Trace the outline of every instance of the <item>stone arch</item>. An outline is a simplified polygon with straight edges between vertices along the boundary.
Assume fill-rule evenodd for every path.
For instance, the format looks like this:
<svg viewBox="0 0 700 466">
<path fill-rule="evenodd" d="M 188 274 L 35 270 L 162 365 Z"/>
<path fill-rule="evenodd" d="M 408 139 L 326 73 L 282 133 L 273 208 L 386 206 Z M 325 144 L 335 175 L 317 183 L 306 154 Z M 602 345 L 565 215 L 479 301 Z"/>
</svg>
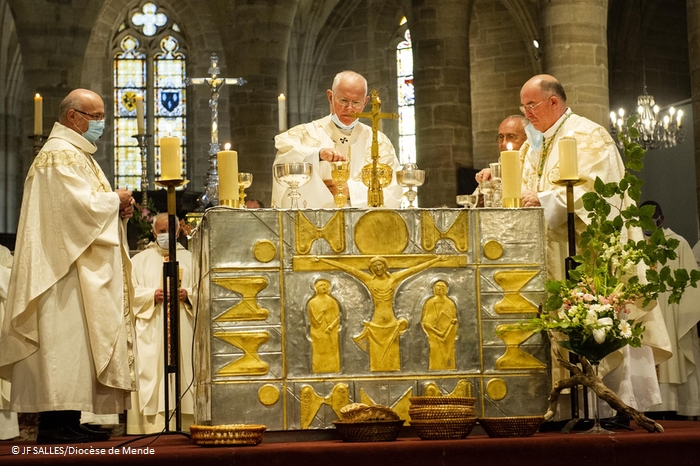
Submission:
<svg viewBox="0 0 700 466">
<path fill-rule="evenodd" d="M 114 0 L 104 3 L 97 13 L 86 49 L 81 74 L 80 82 L 102 95 L 108 111 L 113 113 L 112 69 L 113 59 L 111 46 L 113 38 L 126 18 L 126 14 L 147 0 Z M 154 0 L 158 6 L 166 9 L 181 29 L 181 34 L 187 45 L 187 76 L 206 76 L 210 61 L 211 52 L 218 52 L 220 68 L 225 69 L 225 55 L 220 35 L 211 31 L 216 31 L 218 27 L 214 20 L 217 12 L 208 10 L 214 7 L 208 2 L 200 2 L 196 0 Z M 207 154 L 209 146 L 211 130 L 210 110 L 208 106 L 209 92 L 205 87 L 200 89 L 188 87 L 187 132 L 188 162 L 187 173 L 191 183 L 188 189 L 198 191 L 203 189 L 209 164 Z M 105 138 L 103 150 L 97 152 L 99 162 L 109 180 L 114 178 L 113 138 Z M 229 116 L 228 93 L 223 93 L 219 99 L 219 122 L 228 121 Z M 229 127 L 225 124 L 220 124 L 219 133 L 220 140 L 228 137 Z M 113 134 L 112 120 L 108 118 L 104 134 Z"/>
</svg>

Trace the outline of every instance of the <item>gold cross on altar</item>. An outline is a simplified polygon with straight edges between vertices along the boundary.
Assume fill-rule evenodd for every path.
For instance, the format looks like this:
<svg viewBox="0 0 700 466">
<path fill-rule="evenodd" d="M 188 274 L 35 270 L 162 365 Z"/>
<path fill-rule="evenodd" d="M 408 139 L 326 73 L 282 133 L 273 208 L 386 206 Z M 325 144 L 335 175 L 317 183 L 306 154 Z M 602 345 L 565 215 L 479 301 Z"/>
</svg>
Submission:
<svg viewBox="0 0 700 466">
<path fill-rule="evenodd" d="M 378 91 L 375 89 L 371 91 L 371 108 L 370 112 L 355 113 L 351 116 L 358 118 L 368 118 L 371 120 L 372 134 L 372 140 L 371 151 L 372 163 L 365 166 L 362 171 L 371 170 L 370 179 L 365 183 L 368 187 L 368 206 L 375 207 L 379 207 L 383 206 L 383 194 L 382 189 L 390 183 L 392 177 L 391 168 L 385 165 L 381 167 L 379 166 L 378 131 L 379 121 L 382 119 L 398 119 L 398 113 L 383 113 L 380 111 L 381 105 L 381 101 L 378 96 Z"/>
</svg>

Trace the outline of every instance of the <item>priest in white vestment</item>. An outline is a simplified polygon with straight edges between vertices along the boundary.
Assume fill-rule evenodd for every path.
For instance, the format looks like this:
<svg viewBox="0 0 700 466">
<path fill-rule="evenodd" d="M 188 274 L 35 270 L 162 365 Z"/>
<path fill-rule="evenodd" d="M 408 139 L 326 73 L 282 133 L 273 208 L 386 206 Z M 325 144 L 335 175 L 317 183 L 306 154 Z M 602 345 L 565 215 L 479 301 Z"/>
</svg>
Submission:
<svg viewBox="0 0 700 466">
<path fill-rule="evenodd" d="M 127 434 L 148 434 L 162 431 L 165 426 L 164 381 L 163 264 L 169 259 L 168 213 L 160 213 L 153 219 L 153 233 L 156 241 L 150 243 L 144 251 L 138 253 L 132 258 L 135 295 L 133 302 L 138 353 L 139 390 L 132 393 L 132 407 L 127 413 Z M 186 431 L 193 422 L 194 387 L 189 387 L 193 379 L 192 353 L 193 329 L 194 322 L 192 304 L 193 295 L 192 254 L 178 243 L 175 256 L 182 276 L 179 291 L 180 371 L 182 400 L 181 399 L 182 426 Z M 174 411 L 177 401 L 175 385 L 175 373 L 168 377 L 170 414 Z M 176 421 L 173 415 L 168 426 L 172 430 L 176 429 Z"/>
<path fill-rule="evenodd" d="M 17 418 L 17 413 L 10 411 L 10 399 L 11 383 L 0 379 L 0 440 L 11 439 L 19 436 L 19 430 Z M 0 245 L 0 329 L 4 318 L 6 307 L 7 291 L 9 283 L 13 258 L 11 252 L 4 246 Z"/>
<path fill-rule="evenodd" d="M 350 115 L 361 112 L 371 98 L 367 95 L 367 83 L 364 77 L 352 71 L 344 71 L 336 75 L 331 89 L 326 91 L 332 114 L 318 120 L 296 126 L 274 137 L 277 154 L 274 163 L 295 162 L 309 162 L 314 166 L 311 180 L 298 190 L 301 195 L 299 206 L 305 208 L 337 208 L 332 196 L 341 189 L 349 199 L 346 207 L 367 208 L 367 187 L 362 183 L 361 169 L 371 162 L 372 128 Z M 382 132 L 378 132 L 379 162 L 390 166 L 393 171 L 391 183 L 383 190 L 384 206 L 390 208 L 400 208 L 403 190 L 396 182 L 396 171 L 401 169 L 391 141 Z M 331 177 L 331 164 L 335 161 L 348 161 L 350 174 L 347 186 L 336 186 Z M 272 207 L 290 208 L 289 189 L 278 183 L 273 176 Z"/>
<path fill-rule="evenodd" d="M 112 190 L 100 167 L 92 156 L 104 125 L 104 105 L 100 96 L 90 90 L 78 89 L 71 92 L 59 105 L 59 122 L 55 124 L 46 143 L 34 160 L 25 181 L 14 260 L 8 293 L 7 309 L 0 337 L 0 377 L 12 382 L 10 409 L 16 412 L 40 412 L 38 443 L 73 443 L 107 439 L 108 435 L 79 425 L 80 411 L 107 414 L 120 413 L 129 406 L 130 391 L 137 388 L 130 300 L 132 294 L 125 224 L 133 212 L 133 198 L 128 190 Z"/>
<path fill-rule="evenodd" d="M 653 407 L 648 411 L 672 411 L 684 416 L 700 416 L 700 350 L 697 325 L 700 320 L 700 287 L 687 287 L 679 303 L 668 304 L 669 292 L 659 294 L 658 301 L 668 330 L 673 351 L 672 358 L 658 365 L 658 375 L 661 391 L 662 403 Z M 679 241 L 679 245 L 675 251 L 677 258 L 666 262 L 673 274 L 676 269 L 683 268 L 689 272 L 698 268 L 692 249 L 685 239 L 668 228 L 664 228 L 664 234 L 667 239 L 671 238 Z M 653 201 L 646 201 L 642 205 L 652 204 L 657 208 L 654 217 L 658 228 L 662 226 L 664 218 L 661 206 Z"/>
</svg>

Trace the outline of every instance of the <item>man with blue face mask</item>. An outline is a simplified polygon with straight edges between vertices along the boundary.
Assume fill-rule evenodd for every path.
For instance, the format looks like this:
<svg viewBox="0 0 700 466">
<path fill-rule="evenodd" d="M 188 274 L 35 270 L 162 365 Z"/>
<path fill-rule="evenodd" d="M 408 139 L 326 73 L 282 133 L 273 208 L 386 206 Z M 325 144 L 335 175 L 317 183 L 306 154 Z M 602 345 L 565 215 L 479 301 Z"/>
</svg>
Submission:
<svg viewBox="0 0 700 466">
<path fill-rule="evenodd" d="M 127 412 L 127 434 L 149 434 L 162 431 L 165 425 L 164 390 L 164 366 L 163 362 L 164 344 L 163 317 L 164 309 L 163 264 L 168 261 L 169 247 L 168 213 L 159 213 L 153 220 L 153 235 L 155 240 L 132 258 L 133 270 L 133 280 L 135 293 L 133 305 L 138 352 L 137 363 L 139 382 L 139 391 L 132 393 L 132 407 Z M 192 369 L 193 312 L 190 297 L 193 289 L 192 254 L 178 243 L 176 246 L 180 280 L 178 291 L 179 306 L 180 360 L 181 387 L 183 391 L 190 385 L 193 376 Z M 190 389 L 181 399 L 182 426 L 186 431 L 193 422 L 194 404 L 193 389 Z M 170 397 L 170 408 L 172 409 L 177 398 L 175 394 L 175 373 L 170 373 L 169 378 L 169 386 L 172 391 Z M 179 221 L 176 217 L 175 223 L 178 227 L 175 237 L 179 234 Z M 175 429 L 175 420 L 173 416 L 170 428 Z"/>
<path fill-rule="evenodd" d="M 353 114 L 362 112 L 370 99 L 367 93 L 367 82 L 360 74 L 350 71 L 343 71 L 335 76 L 332 87 L 327 93 L 331 113 L 325 117 L 306 124 L 298 125 L 275 137 L 275 145 L 278 152 L 274 163 L 293 162 L 308 162 L 313 164 L 313 175 L 311 181 L 299 189 L 301 196 L 300 204 L 308 208 L 336 208 L 333 197 L 340 189 L 349 199 L 347 207 L 367 207 L 367 188 L 361 180 L 361 168 L 371 162 L 372 128 L 360 122 Z M 396 181 L 395 173 L 400 167 L 392 142 L 383 133 L 378 132 L 379 163 L 388 164 L 393 170 L 394 174 L 390 185 L 383 190 L 385 207 L 398 208 L 401 204 L 402 190 Z M 337 187 L 331 177 L 331 162 L 348 161 L 350 174 L 347 184 Z M 273 179 L 272 207 L 290 207 L 290 201 L 287 196 L 288 190 Z"/>
<path fill-rule="evenodd" d="M 75 89 L 59 104 L 59 120 L 54 126 L 45 145 L 35 158 L 26 177 L 18 228 L 14 262 L 8 290 L 7 309 L 0 338 L 0 376 L 12 382 L 10 410 L 17 412 L 40 412 L 37 443 L 60 444 L 106 440 L 109 435 L 80 424 L 81 411 L 99 414 L 118 414 L 129 406 L 130 392 L 137 388 L 131 308 L 131 267 L 126 239 L 126 223 L 133 213 L 133 199 L 129 190 L 113 191 L 102 170 L 92 155 L 97 149 L 94 143 L 101 133 L 104 122 L 104 104 L 99 95 L 87 89 Z"/>
</svg>

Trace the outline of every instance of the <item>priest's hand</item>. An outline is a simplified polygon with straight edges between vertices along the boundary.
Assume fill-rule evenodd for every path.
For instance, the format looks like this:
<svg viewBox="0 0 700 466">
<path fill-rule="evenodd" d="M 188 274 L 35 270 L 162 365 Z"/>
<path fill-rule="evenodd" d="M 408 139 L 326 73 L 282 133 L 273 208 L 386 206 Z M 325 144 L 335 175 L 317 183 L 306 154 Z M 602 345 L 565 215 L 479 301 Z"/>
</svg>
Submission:
<svg viewBox="0 0 700 466">
<path fill-rule="evenodd" d="M 347 183 L 343 183 L 342 185 L 338 185 L 332 180 L 323 180 L 324 183 L 334 197 L 339 191 L 341 188 L 344 195 L 345 195 L 347 199 L 350 199 L 350 195 L 349 190 Z"/>
<path fill-rule="evenodd" d="M 526 190 L 521 193 L 523 207 L 536 207 L 541 205 L 538 197 L 536 192 Z"/>
<path fill-rule="evenodd" d="M 178 296 L 179 300 L 183 302 L 187 300 L 188 296 L 187 290 L 183 288 L 180 288 L 178 292 Z"/>
<path fill-rule="evenodd" d="M 490 168 L 485 168 L 478 172 L 475 176 L 475 180 L 479 183 L 483 181 L 487 181 L 491 179 L 491 172 Z"/>
<path fill-rule="evenodd" d="M 120 201 L 119 210 L 120 216 L 123 218 L 130 218 L 133 214 L 133 207 L 135 203 L 130 190 L 118 189 L 114 192 L 116 192 L 119 197 L 119 203 Z"/>
<path fill-rule="evenodd" d="M 154 302 L 157 304 L 159 304 L 163 302 L 164 300 L 164 293 L 163 289 L 156 289 L 155 293 L 154 294 Z"/>
<path fill-rule="evenodd" d="M 324 160 L 330 162 L 341 161 L 345 161 L 346 157 L 339 151 L 334 149 L 328 148 L 324 148 L 319 150 L 319 156 L 320 160 Z"/>
</svg>

